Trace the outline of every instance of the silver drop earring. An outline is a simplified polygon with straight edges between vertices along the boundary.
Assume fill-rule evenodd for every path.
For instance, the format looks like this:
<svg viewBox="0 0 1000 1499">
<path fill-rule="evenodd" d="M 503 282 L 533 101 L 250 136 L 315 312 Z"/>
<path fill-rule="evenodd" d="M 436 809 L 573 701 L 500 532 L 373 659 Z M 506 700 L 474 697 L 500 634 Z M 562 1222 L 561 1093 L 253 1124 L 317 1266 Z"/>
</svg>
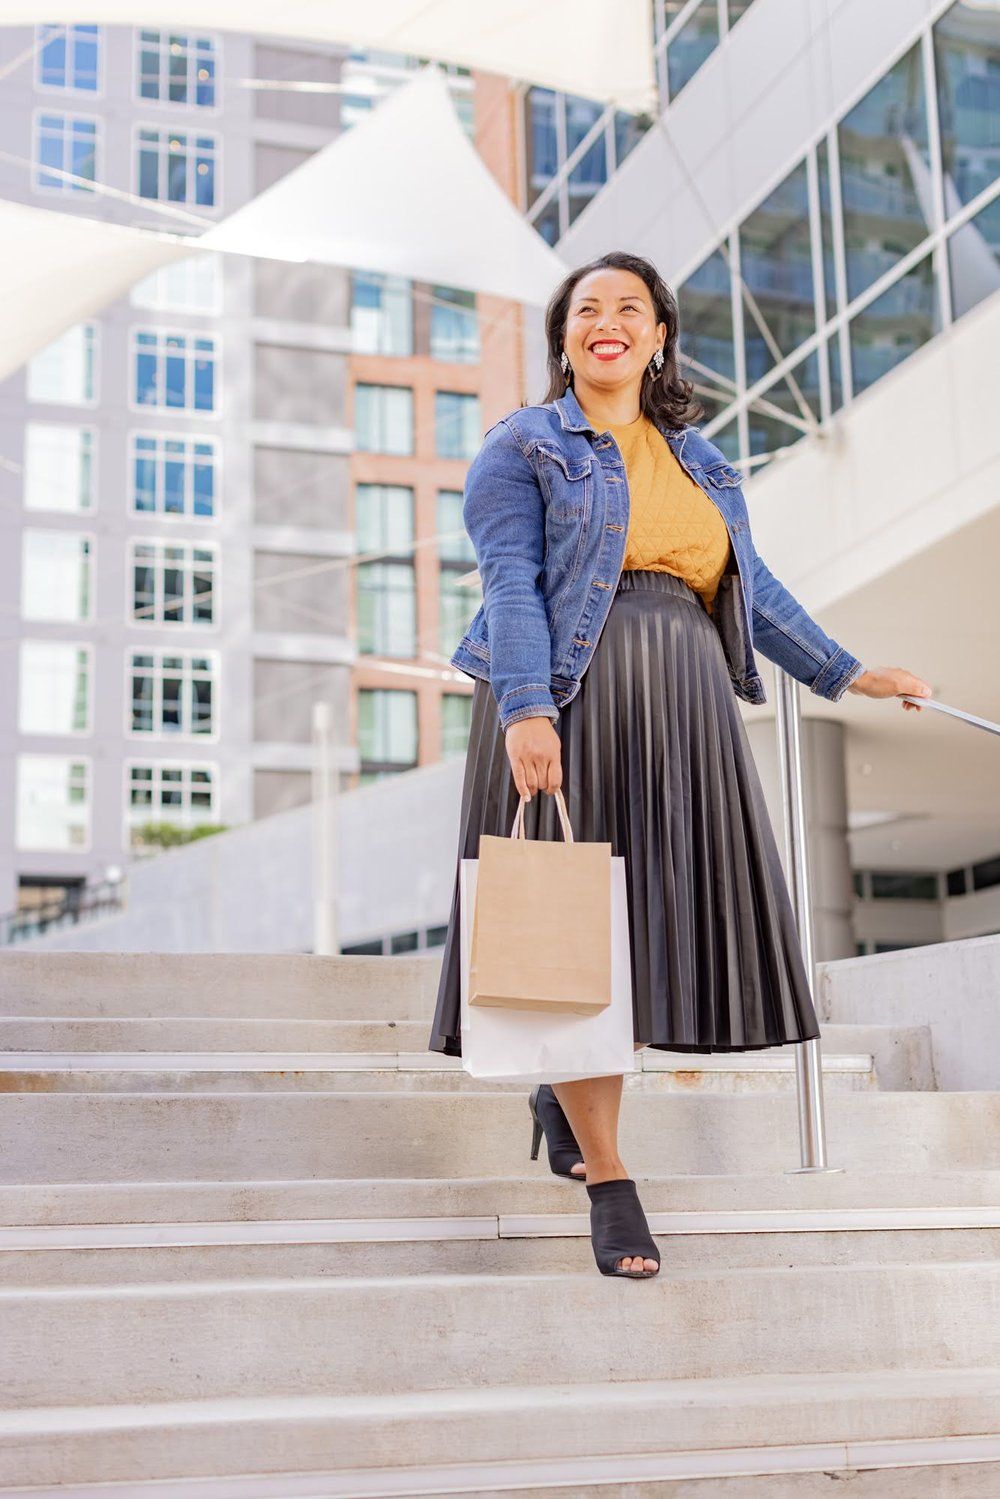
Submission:
<svg viewBox="0 0 1000 1499">
<path fill-rule="evenodd" d="M 560 363 L 564 376 L 569 380 L 570 370 L 570 362 L 564 349 L 560 357 Z"/>
<path fill-rule="evenodd" d="M 651 363 L 653 370 L 654 376 L 659 375 L 662 370 L 664 362 L 664 357 L 662 349 L 657 349 L 653 355 Z"/>
</svg>

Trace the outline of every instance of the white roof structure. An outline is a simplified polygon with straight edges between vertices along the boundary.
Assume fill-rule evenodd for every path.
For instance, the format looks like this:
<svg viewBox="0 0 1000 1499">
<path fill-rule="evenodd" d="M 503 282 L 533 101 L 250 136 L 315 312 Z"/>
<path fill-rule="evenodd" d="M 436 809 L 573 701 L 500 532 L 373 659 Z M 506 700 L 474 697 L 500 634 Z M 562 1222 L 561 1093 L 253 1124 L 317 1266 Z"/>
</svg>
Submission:
<svg viewBox="0 0 1000 1499">
<path fill-rule="evenodd" d="M 270 0 L 66 0 L 44 8 L 44 21 L 219 30 L 311 40 L 426 57 L 511 77 L 615 105 L 632 113 L 656 108 L 652 44 L 652 20 L 649 0 L 545 0 L 531 5 L 522 0 L 492 0 L 488 7 L 469 0 L 370 0 L 362 7 L 352 0 Z M 0 24 L 29 25 L 41 20 L 37 0 L 5 0 L 0 12 Z"/>
<path fill-rule="evenodd" d="M 6 201 L 0 203 L 0 283 L 5 291 L 0 307 L 0 378 L 6 376 L 71 326 L 87 318 L 127 291 L 146 274 L 170 262 L 190 256 L 197 241 L 102 222 L 89 218 Z"/>
<path fill-rule="evenodd" d="M 198 247 L 293 261 L 310 261 L 376 270 L 543 306 L 565 273 L 564 263 L 525 219 L 493 178 L 457 118 L 443 73 L 432 63 L 387 97 L 376 109 L 278 182 L 199 238 Z"/>
</svg>

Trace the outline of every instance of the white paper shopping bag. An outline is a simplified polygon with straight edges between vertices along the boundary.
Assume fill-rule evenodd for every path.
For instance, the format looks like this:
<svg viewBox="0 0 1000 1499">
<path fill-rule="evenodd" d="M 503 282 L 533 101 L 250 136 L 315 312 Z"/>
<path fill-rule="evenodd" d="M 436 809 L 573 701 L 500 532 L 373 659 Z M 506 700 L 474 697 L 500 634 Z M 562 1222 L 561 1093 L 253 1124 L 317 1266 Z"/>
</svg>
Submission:
<svg viewBox="0 0 1000 1499">
<path fill-rule="evenodd" d="M 460 859 L 461 1046 L 463 1070 L 478 1079 L 527 1083 L 567 1081 L 632 1072 L 636 1067 L 633 1034 L 631 968 L 624 858 L 612 856 L 610 876 L 612 985 L 611 1003 L 597 1013 L 585 1015 L 469 1005 L 469 968 L 478 860 Z"/>
</svg>

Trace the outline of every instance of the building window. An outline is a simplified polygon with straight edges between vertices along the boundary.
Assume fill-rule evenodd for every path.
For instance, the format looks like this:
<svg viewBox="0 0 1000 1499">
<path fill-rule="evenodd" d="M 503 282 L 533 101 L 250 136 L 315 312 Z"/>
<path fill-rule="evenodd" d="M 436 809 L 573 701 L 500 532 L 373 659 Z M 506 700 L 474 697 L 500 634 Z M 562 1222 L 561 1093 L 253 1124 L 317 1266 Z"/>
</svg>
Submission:
<svg viewBox="0 0 1000 1499">
<path fill-rule="evenodd" d="M 475 293 L 451 287 L 434 285 L 431 289 L 430 352 L 433 358 L 458 362 L 478 362 L 481 356 L 477 309 Z"/>
<path fill-rule="evenodd" d="M 27 423 L 25 430 L 24 483 L 23 496 L 25 509 L 81 513 L 91 511 L 95 505 L 94 469 L 96 433 L 86 428 L 35 423 Z"/>
<path fill-rule="evenodd" d="M 34 187 L 38 189 L 69 193 L 78 192 L 90 193 L 97 174 L 98 121 L 75 116 L 45 112 L 36 117 L 36 133 Z"/>
<path fill-rule="evenodd" d="M 351 328 L 353 352 L 382 355 L 409 356 L 413 354 L 413 313 L 412 282 L 405 277 L 355 270 L 351 274 Z"/>
<path fill-rule="evenodd" d="M 141 825 L 152 822 L 171 822 L 183 827 L 215 821 L 217 798 L 217 769 L 214 765 L 170 762 L 132 763 L 126 766 L 127 786 L 126 794 L 130 844 L 134 849 L 143 847 Z"/>
<path fill-rule="evenodd" d="M 132 508 L 135 513 L 205 519 L 214 518 L 216 511 L 218 449 L 213 441 L 166 437 L 142 433 L 133 435 L 131 444 Z"/>
<path fill-rule="evenodd" d="M 96 352 L 97 330 L 94 324 L 84 323 L 71 328 L 32 357 L 27 366 L 26 393 L 29 401 L 69 405 L 93 405 L 96 393 Z"/>
<path fill-rule="evenodd" d="M 764 321 L 783 355 L 792 354 L 816 329 L 806 162 L 802 162 L 764 199 L 739 228 L 741 274 L 758 305 Z M 755 321 L 749 314 L 745 318 L 745 352 L 747 385 L 754 385 L 774 367 L 776 360 Z"/>
<path fill-rule="evenodd" d="M 929 226 L 929 149 L 921 51 L 918 43 L 888 71 L 838 125 L 848 299 L 853 300 L 889 271 L 926 236 Z"/>
<path fill-rule="evenodd" d="M 217 352 L 216 339 L 209 337 L 166 333 L 159 330 L 134 330 L 133 337 L 134 404 L 141 407 L 211 413 L 216 410 L 216 372 Z"/>
<path fill-rule="evenodd" d="M 157 541 L 133 541 L 131 545 L 131 617 L 134 622 L 166 625 L 211 626 L 217 617 L 216 598 L 217 557 L 215 548 L 194 544 Z"/>
<path fill-rule="evenodd" d="M 460 584 L 458 579 L 476 569 L 477 561 L 473 545 L 463 525 L 463 490 L 440 490 L 437 495 L 436 523 L 437 547 L 439 563 L 439 652 L 450 657 L 456 648 L 481 600 L 482 590 Z"/>
<path fill-rule="evenodd" d="M 929 254 L 853 318 L 850 324 L 851 361 L 854 395 L 858 394 L 893 369 L 940 330 L 939 302 L 931 258 Z"/>
<path fill-rule="evenodd" d="M 472 693 L 444 692 L 441 697 L 441 734 L 442 758 L 448 758 L 463 755 L 467 753 L 472 711 Z"/>
<path fill-rule="evenodd" d="M 718 0 L 703 0 L 674 33 L 667 45 L 667 76 L 669 97 L 672 102 L 687 84 L 719 44 L 719 23 Z"/>
<path fill-rule="evenodd" d="M 936 873 L 884 872 L 872 871 L 870 876 L 871 882 L 871 899 L 882 899 L 936 900 L 939 894 L 938 885 L 938 877 Z"/>
<path fill-rule="evenodd" d="M 363 451 L 410 456 L 413 452 L 413 393 L 411 388 L 358 383 L 355 387 L 355 445 L 358 451 Z"/>
<path fill-rule="evenodd" d="M 581 157 L 569 171 L 567 180 L 569 213 L 568 220 L 571 225 L 608 180 L 608 163 L 605 128 L 602 124 Z M 567 156 L 571 155 L 605 115 L 605 106 L 599 102 L 568 95 L 565 100 Z"/>
<path fill-rule="evenodd" d="M 92 654 L 89 646 L 49 640 L 22 640 L 20 648 L 19 701 L 18 727 L 22 734 L 80 734 L 89 732 L 92 668 Z"/>
<path fill-rule="evenodd" d="M 218 80 L 218 61 L 214 42 L 210 37 L 171 33 L 143 29 L 139 34 L 138 61 L 138 92 L 141 99 L 189 106 L 210 108 L 215 106 Z"/>
<path fill-rule="evenodd" d="M 936 79 L 947 214 L 952 210 L 952 193 L 962 205 L 967 204 L 994 183 L 1000 169 L 1000 137 L 996 123 L 1000 115 L 1000 25 L 980 4 L 954 3 L 933 27 Z M 991 242 L 996 252 L 996 237 Z"/>
<path fill-rule="evenodd" d="M 138 132 L 138 192 L 141 197 L 199 207 L 214 207 L 216 203 L 216 174 L 217 144 L 214 136 L 189 134 L 185 131 L 140 128 Z"/>
<path fill-rule="evenodd" d="M 533 205 L 560 169 L 557 122 L 557 95 L 551 90 L 533 86 L 526 91 L 526 138 L 527 154 L 526 171 L 528 206 Z"/>
<path fill-rule="evenodd" d="M 214 656 L 132 651 L 130 657 L 130 731 L 134 734 L 151 734 L 175 737 L 212 735 L 217 731 L 216 685 L 216 662 Z"/>
<path fill-rule="evenodd" d="M 132 305 L 158 311 L 192 314 L 217 315 L 222 311 L 222 275 L 218 255 L 202 253 L 159 268 L 139 282 L 133 289 L 130 298 Z"/>
<path fill-rule="evenodd" d="M 448 391 L 435 391 L 435 450 L 438 457 L 462 459 L 473 459 L 481 441 L 479 395 Z"/>
<path fill-rule="evenodd" d="M 357 568 L 358 608 L 358 648 L 360 653 L 402 657 L 416 656 L 416 593 L 413 549 L 414 531 L 414 494 L 409 487 L 360 483 L 356 490 L 356 533 L 359 554 L 382 553 L 377 560 L 359 561 Z"/>
<path fill-rule="evenodd" d="M 64 756 L 23 754 L 18 757 L 17 816 L 16 841 L 18 849 L 24 851 L 82 851 L 90 845 L 90 760 Z"/>
<path fill-rule="evenodd" d="M 46 24 L 36 28 L 36 37 L 39 47 L 36 64 L 36 83 L 39 88 L 92 93 L 96 93 L 99 87 L 100 33 L 96 25 L 84 24 L 70 25 Z"/>
<path fill-rule="evenodd" d="M 69 531 L 29 529 L 23 530 L 22 589 L 22 615 L 24 619 L 80 623 L 89 620 L 92 595 L 92 539 Z"/>
<path fill-rule="evenodd" d="M 414 767 L 418 759 L 417 693 L 401 689 L 360 689 L 358 694 L 359 742 L 361 761 L 359 784 L 365 784 Z"/>
<path fill-rule="evenodd" d="M 730 275 L 729 268 L 720 250 L 716 250 L 676 289 L 682 324 L 681 352 L 683 356 L 696 362 L 702 368 L 682 366 L 682 372 L 701 386 L 714 387 L 718 394 L 714 398 L 698 390 L 697 397 L 711 414 L 729 404 L 735 391 L 736 367 Z"/>
</svg>

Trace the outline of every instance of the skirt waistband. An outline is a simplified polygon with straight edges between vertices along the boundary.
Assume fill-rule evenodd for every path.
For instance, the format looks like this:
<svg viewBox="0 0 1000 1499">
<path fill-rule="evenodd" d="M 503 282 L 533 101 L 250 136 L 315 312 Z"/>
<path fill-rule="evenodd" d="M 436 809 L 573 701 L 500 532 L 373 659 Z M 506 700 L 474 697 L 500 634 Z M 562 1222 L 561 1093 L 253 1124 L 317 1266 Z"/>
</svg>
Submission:
<svg viewBox="0 0 1000 1499">
<path fill-rule="evenodd" d="M 701 607 L 701 598 L 686 580 L 677 575 L 662 570 L 630 568 L 622 570 L 617 585 L 616 592 L 635 590 L 645 590 L 685 598 Z"/>
</svg>

